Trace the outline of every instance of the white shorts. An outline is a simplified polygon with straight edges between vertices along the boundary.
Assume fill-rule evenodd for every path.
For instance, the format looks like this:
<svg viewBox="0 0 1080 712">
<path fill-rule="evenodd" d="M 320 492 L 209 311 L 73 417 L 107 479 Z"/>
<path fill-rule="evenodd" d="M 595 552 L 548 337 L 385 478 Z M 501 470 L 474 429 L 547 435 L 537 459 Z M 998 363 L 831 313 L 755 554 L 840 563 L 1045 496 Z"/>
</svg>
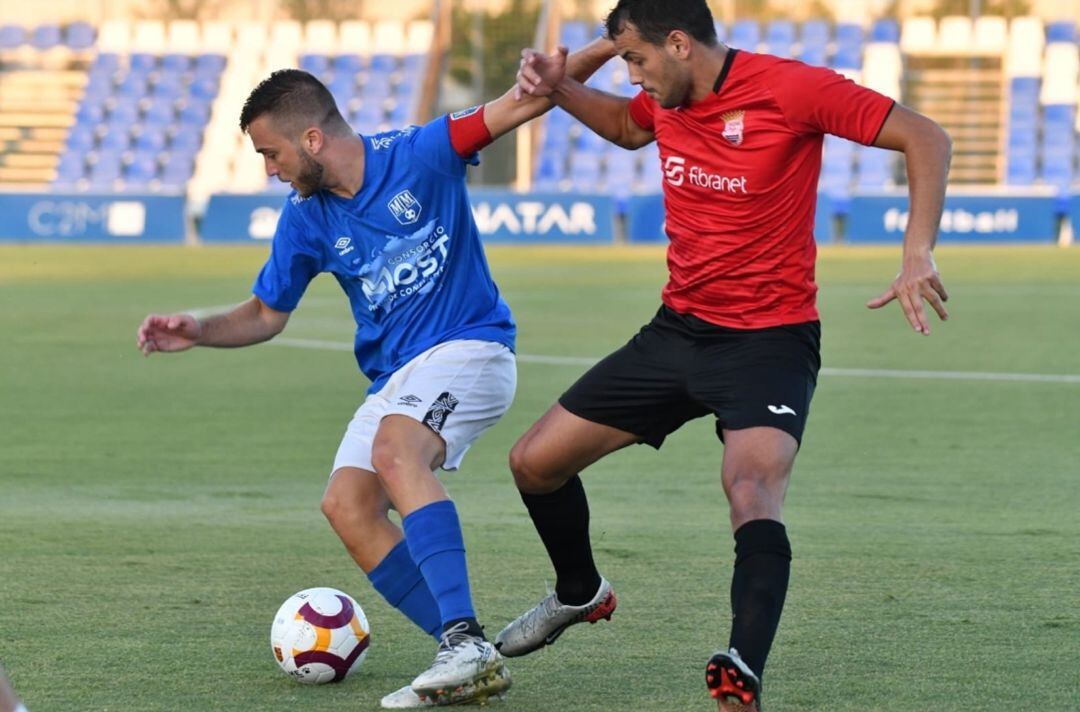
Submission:
<svg viewBox="0 0 1080 712">
<path fill-rule="evenodd" d="M 513 399 L 516 387 L 516 361 L 513 353 L 500 343 L 474 340 L 457 340 L 439 344 L 422 353 L 400 368 L 378 392 L 369 395 L 353 416 L 337 452 L 331 474 L 343 467 L 353 467 L 374 472 L 371 457 L 373 439 L 383 418 L 390 415 L 404 415 L 425 424 L 441 437 L 447 447 L 443 470 L 456 470 L 472 443 L 507 411 Z"/>
</svg>

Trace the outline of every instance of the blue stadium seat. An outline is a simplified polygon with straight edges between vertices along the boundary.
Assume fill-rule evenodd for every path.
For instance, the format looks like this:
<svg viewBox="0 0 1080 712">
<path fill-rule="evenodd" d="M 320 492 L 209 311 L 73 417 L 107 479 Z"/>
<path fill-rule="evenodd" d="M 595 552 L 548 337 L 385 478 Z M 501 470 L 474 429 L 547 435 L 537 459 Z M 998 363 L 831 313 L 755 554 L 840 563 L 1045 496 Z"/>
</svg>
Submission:
<svg viewBox="0 0 1080 712">
<path fill-rule="evenodd" d="M 590 32 L 589 27 L 585 22 L 572 21 L 568 21 L 563 23 L 560 29 L 560 39 L 562 43 L 571 48 L 578 48 L 590 41 Z"/>
<path fill-rule="evenodd" d="M 114 185 L 121 177 L 121 161 L 118 154 L 106 152 L 99 152 L 92 155 L 92 163 L 86 176 L 93 187 L 112 190 Z"/>
<path fill-rule="evenodd" d="M 756 21 L 743 19 L 736 21 L 731 28 L 731 34 L 727 44 L 733 47 L 750 51 L 756 51 L 757 46 L 760 42 L 760 27 Z"/>
<path fill-rule="evenodd" d="M 321 76 L 329 70 L 330 66 L 330 59 L 327 55 L 321 54 L 303 54 L 298 59 L 298 67 L 303 70 L 317 77 Z"/>
<path fill-rule="evenodd" d="M 56 168 L 56 175 L 53 181 L 53 185 L 57 186 L 64 185 L 73 187 L 79 181 L 83 180 L 85 176 L 85 166 L 82 155 L 67 152 L 62 154 Z"/>
<path fill-rule="evenodd" d="M 388 74 L 397 70 L 397 60 L 393 55 L 380 53 L 376 53 L 371 56 L 370 61 L 370 70 L 374 73 L 384 73 Z"/>
<path fill-rule="evenodd" d="M 168 53 L 161 56 L 160 61 L 161 69 L 166 72 L 178 74 L 191 70 L 192 61 L 190 56 L 184 54 L 172 53 Z"/>
<path fill-rule="evenodd" d="M 826 48 L 822 46 L 804 45 L 797 58 L 801 61 L 809 65 L 816 66 L 826 66 L 827 60 Z"/>
<path fill-rule="evenodd" d="M 211 76 L 215 77 L 220 74 L 224 70 L 227 63 L 227 59 L 225 55 L 214 53 L 204 53 L 195 57 L 194 62 L 194 71 L 197 76 Z"/>
<path fill-rule="evenodd" d="M 137 103 L 129 101 L 116 101 L 110 109 L 107 118 L 107 122 L 111 124 L 129 127 L 134 124 L 139 120 L 140 111 Z"/>
<path fill-rule="evenodd" d="M 1008 164 L 1006 174 L 1006 183 L 1012 185 L 1028 186 L 1034 184 L 1037 178 L 1036 171 L 1036 162 L 1034 156 L 1026 157 L 1011 158 Z"/>
<path fill-rule="evenodd" d="M 157 68 L 158 60 L 157 56 L 153 54 L 144 52 L 134 52 L 129 55 L 129 69 L 133 72 L 140 72 L 147 73 Z"/>
<path fill-rule="evenodd" d="M 50 23 L 45 23 L 36 27 L 32 32 L 30 39 L 30 44 L 39 50 L 47 50 L 62 44 L 63 38 L 61 29 L 58 24 Z"/>
<path fill-rule="evenodd" d="M 86 125 L 76 124 L 71 127 L 65 141 L 65 147 L 68 152 L 82 154 L 93 149 L 96 143 L 95 132 L 95 127 Z"/>
<path fill-rule="evenodd" d="M 900 27 L 896 20 L 889 18 L 883 18 L 875 21 L 871 27 L 870 38 L 870 42 L 899 43 L 900 37 Z"/>
<path fill-rule="evenodd" d="M 343 54 L 334 57 L 331 62 L 331 67 L 335 73 L 355 75 L 364 71 L 368 67 L 364 57 L 354 53 L 352 54 Z"/>
<path fill-rule="evenodd" d="M 848 22 L 841 22 L 836 24 L 835 33 L 836 44 L 838 48 L 856 48 L 861 50 L 865 37 L 864 27 L 861 24 Z"/>
<path fill-rule="evenodd" d="M 163 150 L 167 142 L 165 128 L 158 126 L 142 126 L 135 140 L 135 147 L 141 151 L 157 153 Z"/>
<path fill-rule="evenodd" d="M 155 155 L 146 153 L 136 153 L 129 164 L 123 167 L 122 176 L 125 184 L 135 187 L 144 187 L 157 177 L 157 161 Z"/>
<path fill-rule="evenodd" d="M 175 121 L 175 101 L 168 99 L 155 99 L 148 104 L 143 113 L 143 123 L 149 126 L 154 126 L 167 127 Z"/>
<path fill-rule="evenodd" d="M 110 73 L 114 73 L 120 69 L 120 58 L 117 53 L 105 52 L 97 55 L 94 59 L 90 68 L 91 72 L 101 71 Z"/>
<path fill-rule="evenodd" d="M 773 20 L 767 24 L 765 34 L 766 52 L 777 56 L 786 57 L 791 56 L 796 34 L 794 23 L 788 20 Z"/>
<path fill-rule="evenodd" d="M 5 24 L 0 27 L 0 50 L 15 49 L 26 43 L 27 39 L 27 35 L 26 31 L 22 26 L 14 24 Z"/>
<path fill-rule="evenodd" d="M 1077 43 L 1077 31 L 1075 23 L 1071 21 L 1057 21 L 1046 24 L 1046 38 L 1047 42 L 1056 42 Z"/>
<path fill-rule="evenodd" d="M 180 188 L 184 187 L 191 177 L 194 171 L 193 162 L 190 156 L 170 156 L 166 161 L 162 169 L 160 176 L 161 183 L 164 187 L 171 188 Z M 287 188 L 289 184 L 284 184 Z"/>
<path fill-rule="evenodd" d="M 187 101 L 180 109 L 178 117 L 180 124 L 188 126 L 205 127 L 210 115 L 210 108 L 208 104 L 196 101 Z"/>
<path fill-rule="evenodd" d="M 76 113 L 76 121 L 78 125 L 93 127 L 102 122 L 105 115 L 105 110 L 102 105 L 95 103 L 82 103 L 79 107 Z"/>
<path fill-rule="evenodd" d="M 836 69 L 861 69 L 862 65 L 862 54 L 861 50 L 853 47 L 839 47 L 833 57 L 830 66 Z"/>
<path fill-rule="evenodd" d="M 716 32 L 718 42 L 726 42 L 726 27 L 723 22 L 718 20 L 714 20 L 714 28 Z"/>
<path fill-rule="evenodd" d="M 817 19 L 805 21 L 801 27 L 800 40 L 804 47 L 809 46 L 819 46 L 824 48 L 828 43 L 830 39 L 830 27 L 828 21 Z"/>
<path fill-rule="evenodd" d="M 858 151 L 857 185 L 861 188 L 868 189 L 878 189 L 886 187 L 893 182 L 893 172 L 894 154 L 890 151 L 879 148 L 867 146 L 861 146 Z"/>
<path fill-rule="evenodd" d="M 67 26 L 64 37 L 64 41 L 67 46 L 74 50 L 81 50 L 88 49 L 94 46 L 96 39 L 96 31 L 93 25 L 82 21 L 76 21 Z"/>
<path fill-rule="evenodd" d="M 102 151 L 106 151 L 120 154 L 129 149 L 130 145 L 129 131 L 118 128 L 113 129 L 105 131 L 101 137 L 99 143 L 99 147 Z"/>
<path fill-rule="evenodd" d="M 146 95 L 148 88 L 148 84 L 145 76 L 139 73 L 129 73 L 115 86 L 115 93 L 117 96 L 133 98 L 141 98 Z"/>
<path fill-rule="evenodd" d="M 189 153 L 193 155 L 201 148 L 202 142 L 202 132 L 200 129 L 182 128 L 173 134 L 170 143 L 170 150 L 177 152 Z"/>
<path fill-rule="evenodd" d="M 154 85 L 149 95 L 155 100 L 169 100 L 174 101 L 182 97 L 186 92 L 186 88 L 180 76 L 168 74 L 162 74 Z"/>
</svg>

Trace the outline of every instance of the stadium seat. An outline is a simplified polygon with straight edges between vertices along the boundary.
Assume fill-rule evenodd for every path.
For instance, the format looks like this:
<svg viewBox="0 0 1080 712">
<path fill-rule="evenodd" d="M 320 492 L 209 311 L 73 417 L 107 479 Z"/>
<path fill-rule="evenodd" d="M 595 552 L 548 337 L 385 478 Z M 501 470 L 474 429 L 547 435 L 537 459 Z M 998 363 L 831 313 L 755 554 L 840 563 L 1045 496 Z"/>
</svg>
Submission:
<svg viewBox="0 0 1080 712">
<path fill-rule="evenodd" d="M 736 21 L 732 26 L 730 38 L 727 44 L 738 49 L 744 49 L 748 51 L 756 51 L 761 39 L 760 34 L 760 27 L 756 21 L 744 19 Z"/>
<path fill-rule="evenodd" d="M 839 22 L 835 28 L 835 40 L 838 48 L 850 47 L 861 50 L 864 40 L 864 30 L 861 24 L 849 22 Z M 872 41 L 883 42 L 887 42 L 890 40 L 882 39 L 875 39 Z"/>
<path fill-rule="evenodd" d="M 273 53 L 292 54 L 302 48 L 304 39 L 303 27 L 299 21 L 293 20 L 278 20 L 271 25 L 268 41 L 268 47 L 272 48 Z"/>
<path fill-rule="evenodd" d="M 786 20 L 773 20 L 767 24 L 765 35 L 766 52 L 775 56 L 788 57 L 792 55 L 792 47 L 795 41 L 795 26 L 793 22 Z"/>
<path fill-rule="evenodd" d="M 77 51 L 89 49 L 93 47 L 96 39 L 96 32 L 94 26 L 86 22 L 80 21 L 76 21 L 67 26 L 65 31 L 64 42 L 70 48 Z"/>
<path fill-rule="evenodd" d="M 17 49 L 26 43 L 28 39 L 26 31 L 21 25 L 13 24 L 5 24 L 0 27 L 0 50 L 6 50 Z"/>
<path fill-rule="evenodd" d="M 372 47 L 371 25 L 366 21 L 360 20 L 348 20 L 342 22 L 339 27 L 339 43 L 340 51 L 362 54 L 370 54 Z"/>
<path fill-rule="evenodd" d="M 807 20 L 801 25 L 800 40 L 804 48 L 808 46 L 815 46 L 826 47 L 830 40 L 830 28 L 828 23 L 824 20 Z"/>
<path fill-rule="evenodd" d="M 1057 21 L 1049 23 L 1046 27 L 1046 39 L 1047 43 L 1059 42 L 1072 44 L 1076 44 L 1077 38 L 1076 24 L 1071 21 Z"/>
<path fill-rule="evenodd" d="M 717 41 L 726 43 L 727 34 L 726 27 L 724 23 L 718 20 L 714 20 L 714 27 L 717 37 Z"/>
<path fill-rule="evenodd" d="M 406 39 L 404 47 L 404 51 L 409 54 L 420 55 L 426 55 L 431 49 L 434 36 L 434 26 L 432 22 L 425 20 L 414 20 L 407 25 L 406 32 Z"/>
<path fill-rule="evenodd" d="M 212 53 L 203 53 L 197 55 L 194 60 L 194 71 L 197 77 L 205 77 L 203 76 L 215 77 L 225 70 L 227 59 L 224 54 Z"/>
<path fill-rule="evenodd" d="M 402 22 L 394 20 L 380 20 L 372 26 L 372 52 L 396 56 L 407 52 L 405 28 Z"/>
<path fill-rule="evenodd" d="M 54 23 L 44 23 L 34 28 L 30 36 L 30 44 L 36 49 L 40 51 L 45 51 L 61 45 L 63 41 L 62 31 L 59 25 Z"/>
<path fill-rule="evenodd" d="M 940 53 L 955 54 L 968 54 L 973 48 L 973 30 L 971 17 L 953 15 L 942 18 L 938 26 L 935 50 Z"/>
<path fill-rule="evenodd" d="M 164 51 L 184 55 L 194 55 L 204 50 L 201 36 L 199 23 L 195 20 L 185 19 L 175 19 L 168 22 L 166 29 L 166 42 L 163 47 Z"/>
<path fill-rule="evenodd" d="M 1008 26 L 1005 17 L 985 15 L 977 18 L 974 24 L 972 42 L 974 51 L 980 54 L 994 56 L 1002 55 L 1008 44 Z"/>
<path fill-rule="evenodd" d="M 232 49 L 234 36 L 232 24 L 222 21 L 212 21 L 202 23 L 201 30 L 200 51 L 206 54 L 218 54 L 225 55 Z"/>
<path fill-rule="evenodd" d="M 919 16 L 917 17 L 909 17 L 904 20 L 900 41 L 900 50 L 906 54 L 915 54 L 931 52 L 935 50 L 937 41 L 937 28 L 933 17 Z"/>
<path fill-rule="evenodd" d="M 157 53 L 167 47 L 165 25 L 161 20 L 140 20 L 135 23 L 133 28 L 130 49 L 135 52 Z"/>
<path fill-rule="evenodd" d="M 99 29 L 97 45 L 100 52 L 121 54 L 128 52 L 131 46 L 131 25 L 127 20 L 117 19 L 103 21 Z"/>
<path fill-rule="evenodd" d="M 900 27 L 896 21 L 890 18 L 883 18 L 877 20 L 872 24 L 869 41 L 874 42 L 890 43 L 899 44 L 901 37 L 901 32 Z"/>
<path fill-rule="evenodd" d="M 129 70 L 133 73 L 141 73 L 144 75 L 156 69 L 158 65 L 158 58 L 155 53 L 147 52 L 133 52 L 128 56 Z"/>
<path fill-rule="evenodd" d="M 334 54 L 338 52 L 338 27 L 334 21 L 325 19 L 314 19 L 308 21 L 303 27 L 303 43 L 301 49 L 307 52 L 315 54 Z"/>
</svg>

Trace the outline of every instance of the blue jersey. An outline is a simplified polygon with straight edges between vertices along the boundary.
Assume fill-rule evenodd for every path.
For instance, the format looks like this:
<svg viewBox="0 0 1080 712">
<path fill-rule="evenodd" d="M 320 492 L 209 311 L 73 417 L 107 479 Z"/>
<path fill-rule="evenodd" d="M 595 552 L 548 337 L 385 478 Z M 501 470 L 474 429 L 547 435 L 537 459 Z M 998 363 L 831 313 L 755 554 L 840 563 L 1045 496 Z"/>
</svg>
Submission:
<svg viewBox="0 0 1080 712">
<path fill-rule="evenodd" d="M 513 350 L 517 327 L 490 274 L 465 188 L 466 163 L 477 164 L 477 158 L 461 159 L 451 145 L 446 115 L 423 126 L 362 137 L 365 149 L 364 177 L 360 191 L 350 200 L 322 190 L 306 198 L 291 193 L 280 216 L 269 257 L 255 283 L 253 293 L 272 309 L 289 312 L 295 309 L 310 281 L 320 272 L 332 272 L 348 298 L 357 325 L 353 348 L 360 369 L 372 382 L 369 392 L 378 391 L 394 372 L 417 355 L 442 342 L 458 339 L 492 340 Z"/>
</svg>

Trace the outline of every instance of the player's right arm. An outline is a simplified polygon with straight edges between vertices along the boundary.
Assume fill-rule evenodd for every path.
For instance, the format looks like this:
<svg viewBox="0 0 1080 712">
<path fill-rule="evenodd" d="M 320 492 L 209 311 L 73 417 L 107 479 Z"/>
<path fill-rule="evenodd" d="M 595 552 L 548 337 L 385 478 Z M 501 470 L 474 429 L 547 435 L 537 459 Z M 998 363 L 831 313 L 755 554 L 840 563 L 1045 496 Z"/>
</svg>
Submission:
<svg viewBox="0 0 1080 712">
<path fill-rule="evenodd" d="M 630 115 L 630 99 L 590 88 L 566 75 L 565 51 L 561 48 L 549 56 L 532 49 L 522 51 L 522 63 L 518 73 L 518 85 L 522 91 L 533 96 L 547 96 L 557 105 L 575 117 L 603 138 L 624 148 L 637 149 L 653 141 L 655 137 L 653 132 L 640 126 Z"/>
<path fill-rule="evenodd" d="M 272 309 L 256 296 L 226 312 L 198 319 L 190 314 L 148 315 L 137 331 L 137 347 L 146 355 L 156 352 L 181 352 L 196 346 L 227 347 L 239 347 L 267 341 L 283 330 L 289 318 L 289 313 Z"/>
</svg>

